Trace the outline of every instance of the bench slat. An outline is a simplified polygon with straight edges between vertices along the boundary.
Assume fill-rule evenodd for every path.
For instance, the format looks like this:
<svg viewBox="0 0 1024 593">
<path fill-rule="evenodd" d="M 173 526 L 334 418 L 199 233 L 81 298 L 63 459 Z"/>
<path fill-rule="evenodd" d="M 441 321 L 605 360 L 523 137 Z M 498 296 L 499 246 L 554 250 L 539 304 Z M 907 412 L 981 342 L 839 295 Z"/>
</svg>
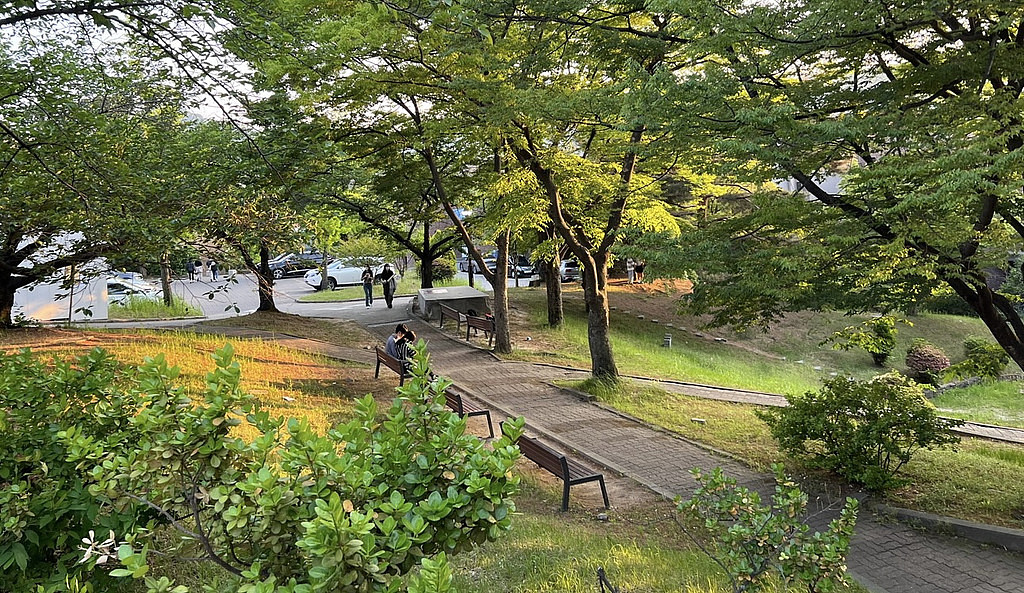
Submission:
<svg viewBox="0 0 1024 593">
<path fill-rule="evenodd" d="M 489 438 L 494 438 L 494 433 L 490 410 L 474 403 L 470 400 L 463 399 L 462 394 L 452 385 L 445 391 L 446 405 L 456 413 L 462 416 L 486 416 L 489 433 Z"/>
<path fill-rule="evenodd" d="M 375 378 L 379 378 L 380 368 L 382 363 L 388 368 L 400 376 L 400 386 L 404 384 L 404 380 L 410 376 L 406 371 L 402 362 L 388 354 L 387 352 L 378 346 L 375 346 L 376 358 Z"/>
</svg>

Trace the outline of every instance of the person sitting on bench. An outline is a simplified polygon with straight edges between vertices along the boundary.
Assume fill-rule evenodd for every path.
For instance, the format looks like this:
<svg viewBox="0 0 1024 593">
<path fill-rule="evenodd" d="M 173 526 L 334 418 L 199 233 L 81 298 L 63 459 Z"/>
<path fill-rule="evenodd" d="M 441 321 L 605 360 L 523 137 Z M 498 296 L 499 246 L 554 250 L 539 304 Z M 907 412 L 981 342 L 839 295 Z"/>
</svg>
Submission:
<svg viewBox="0 0 1024 593">
<path fill-rule="evenodd" d="M 395 348 L 397 353 L 395 356 L 402 364 L 405 372 L 411 374 L 413 359 L 417 353 L 413 346 L 417 338 L 414 332 L 404 324 L 401 324 L 402 331 L 395 341 Z"/>
<path fill-rule="evenodd" d="M 397 343 L 405 333 L 409 331 L 409 328 L 403 323 L 397 325 L 393 334 L 389 336 L 386 342 L 385 349 L 386 353 L 394 358 L 401 360 L 398 349 Z"/>
</svg>

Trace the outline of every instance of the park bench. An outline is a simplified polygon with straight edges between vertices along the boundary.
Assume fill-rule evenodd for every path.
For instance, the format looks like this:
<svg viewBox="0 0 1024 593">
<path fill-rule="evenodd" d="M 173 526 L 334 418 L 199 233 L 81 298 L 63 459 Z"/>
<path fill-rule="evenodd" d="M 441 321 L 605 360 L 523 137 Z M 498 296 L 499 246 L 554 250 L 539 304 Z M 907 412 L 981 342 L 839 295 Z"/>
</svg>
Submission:
<svg viewBox="0 0 1024 593">
<path fill-rule="evenodd" d="M 545 445 L 536 439 L 522 435 L 516 442 L 524 456 L 562 480 L 563 484 L 562 511 L 568 510 L 569 492 L 571 486 L 594 481 L 599 481 L 605 508 L 610 508 L 609 501 L 603 474 L 596 472 L 574 460 L 569 459 L 563 454 L 556 451 Z"/>
<path fill-rule="evenodd" d="M 486 416 L 489 433 L 489 438 L 493 438 L 494 434 L 490 410 L 480 406 L 471 399 L 467 400 L 463 399 L 461 391 L 452 384 L 445 392 L 446 400 L 446 405 L 457 414 L 464 417 L 481 416 Z"/>
<path fill-rule="evenodd" d="M 489 338 L 488 343 L 489 347 L 493 346 L 495 327 L 495 322 L 493 318 L 489 318 L 466 315 L 465 320 L 467 325 L 466 340 L 470 340 L 470 330 L 480 330 L 484 331 L 484 335 Z"/>
<path fill-rule="evenodd" d="M 465 315 L 456 309 L 440 302 L 439 306 L 440 310 L 440 319 L 439 328 L 443 328 L 444 322 L 446 318 L 454 319 L 457 323 L 457 331 L 461 331 L 461 324 L 465 319 Z"/>
<path fill-rule="evenodd" d="M 379 378 L 380 370 L 382 364 L 400 376 L 400 386 L 404 385 L 404 380 L 411 376 L 405 370 L 403 363 L 390 355 L 384 350 L 378 346 L 375 347 L 376 355 L 376 359 L 375 378 Z"/>
</svg>

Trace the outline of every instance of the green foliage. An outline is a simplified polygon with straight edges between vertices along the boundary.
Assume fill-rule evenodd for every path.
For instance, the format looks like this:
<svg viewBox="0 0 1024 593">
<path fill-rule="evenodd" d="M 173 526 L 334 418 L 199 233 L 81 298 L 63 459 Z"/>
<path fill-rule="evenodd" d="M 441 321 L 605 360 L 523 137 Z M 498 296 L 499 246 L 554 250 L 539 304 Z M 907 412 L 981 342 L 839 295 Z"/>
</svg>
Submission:
<svg viewBox="0 0 1024 593">
<path fill-rule="evenodd" d="M 1010 360 L 1004 349 L 999 345 L 978 337 L 969 336 L 964 341 L 964 354 L 966 359 L 957 364 L 949 367 L 948 372 L 954 377 L 980 377 L 984 379 L 997 379 L 1001 374 Z"/>
<path fill-rule="evenodd" d="M 877 366 L 883 366 L 891 353 L 895 349 L 897 332 L 896 325 L 897 319 L 889 315 L 884 315 L 866 321 L 859 326 L 850 326 L 836 332 L 822 343 L 832 342 L 835 349 L 846 350 L 858 347 L 869 353 Z M 907 320 L 900 320 L 907 324 L 912 325 Z"/>
<path fill-rule="evenodd" d="M 137 411 L 122 430 L 99 436 L 88 432 L 84 423 L 62 432 L 72 456 L 88 471 L 90 493 L 116 513 L 140 504 L 153 509 L 180 534 L 161 554 L 204 557 L 225 569 L 224 578 L 209 586 L 215 591 L 398 591 L 405 585 L 402 576 L 434 554 L 458 552 L 480 542 L 496 539 L 510 526 L 518 480 L 511 471 L 519 453 L 509 439 L 522 429 L 520 420 L 489 451 L 480 440 L 465 433 L 465 421 L 445 408 L 443 392 L 450 383 L 442 379 L 430 380 L 425 349 L 419 347 L 412 380 L 399 390 L 400 396 L 382 416 L 370 395 L 357 402 L 354 420 L 323 435 L 315 434 L 304 419 L 274 419 L 239 388 L 240 371 L 229 345 L 214 355 L 218 367 L 208 375 L 201 399 L 196 403 L 171 382 L 177 373 L 159 357 L 143 364 L 130 403 Z M 117 552 L 124 566 L 114 575 L 143 578 L 150 590 L 177 591 L 172 583 L 148 574 L 147 556 L 155 545 L 148 532 L 134 530 Z M 256 435 L 250 441 L 236 435 L 240 428 Z M 423 567 L 426 572 L 442 570 L 441 563 Z"/>
<path fill-rule="evenodd" d="M 432 264 L 433 280 L 436 282 L 447 282 L 455 278 L 456 272 L 455 260 L 453 254 L 448 254 L 450 255 L 433 260 Z M 420 277 L 424 277 L 421 268 L 419 272 Z M 421 262 L 420 268 L 423 267 Z"/>
<path fill-rule="evenodd" d="M 947 356 L 937 347 L 921 338 L 914 340 L 907 352 L 905 362 L 908 369 L 918 381 L 930 384 L 936 383 L 940 374 L 951 366 Z"/>
<path fill-rule="evenodd" d="M 133 528 L 143 528 L 153 513 L 129 506 L 112 515 L 89 492 L 74 464 L 67 460 L 67 450 L 59 434 L 63 428 L 79 425 L 82 438 L 102 438 L 115 433 L 123 440 L 136 437 L 128 419 L 139 411 L 133 397 L 122 388 L 130 375 L 112 357 L 97 349 L 72 361 L 45 364 L 26 350 L 14 355 L 0 354 L 0 591 L 27 591 L 38 585 L 46 591 L 62 591 L 87 586 L 88 581 L 104 585 L 104 592 L 117 589 L 102 571 L 92 571 L 99 557 L 81 563 L 82 555 L 75 548 L 94 531 L 124 533 Z"/>
<path fill-rule="evenodd" d="M 826 531 L 811 534 L 809 526 L 803 520 L 809 498 L 796 484 L 786 477 L 780 464 L 775 464 L 776 487 L 769 503 L 763 505 L 759 493 L 737 486 L 735 479 L 726 477 L 720 468 L 715 468 L 709 476 L 698 469 L 691 470 L 699 485 L 692 499 L 678 503 L 679 511 L 699 522 L 709 531 L 714 550 L 705 550 L 727 572 L 734 592 L 759 591 L 770 586 L 772 577 L 777 577 L 787 584 L 801 584 L 808 592 L 831 591 L 845 583 L 846 557 L 855 526 L 858 502 L 849 497 L 838 516 L 830 522 Z"/>
<path fill-rule="evenodd" d="M 959 440 L 949 429 L 963 422 L 938 417 L 934 408 L 923 396 L 921 388 L 913 381 L 895 373 L 888 373 L 863 382 L 842 378 L 827 380 L 820 392 L 787 397 L 789 406 L 757 413 L 769 426 L 772 434 L 783 451 L 791 455 L 808 456 L 817 463 L 873 490 L 884 490 L 897 486 L 902 482 L 895 476 L 917 450 L 955 443 Z"/>
</svg>

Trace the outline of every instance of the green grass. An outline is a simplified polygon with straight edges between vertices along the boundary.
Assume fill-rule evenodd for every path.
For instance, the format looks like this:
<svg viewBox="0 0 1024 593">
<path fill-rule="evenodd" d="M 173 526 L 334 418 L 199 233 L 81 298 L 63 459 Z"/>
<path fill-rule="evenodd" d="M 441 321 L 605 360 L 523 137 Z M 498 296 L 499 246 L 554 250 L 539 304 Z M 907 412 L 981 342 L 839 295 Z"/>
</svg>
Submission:
<svg viewBox="0 0 1024 593">
<path fill-rule="evenodd" d="M 724 344 L 695 337 L 691 334 L 667 329 L 662 325 L 613 312 L 610 326 L 612 343 L 617 365 L 621 373 L 683 380 L 776 393 L 800 393 L 818 388 L 822 373 L 816 373 L 805 365 L 765 357 Z M 514 304 L 529 306 L 532 324 L 529 332 L 543 334 L 544 339 L 558 343 L 557 360 L 552 355 L 517 353 L 516 357 L 524 359 L 566 363 L 582 366 L 590 365 L 586 323 L 581 304 L 576 300 L 565 301 L 566 321 L 560 329 L 543 328 L 547 313 L 543 306 L 544 290 L 513 290 Z M 665 333 L 673 333 L 673 345 L 671 349 L 660 347 Z"/>
<path fill-rule="evenodd" d="M 118 320 L 163 319 L 169 318 L 202 317 L 202 312 L 176 296 L 172 298 L 172 306 L 165 305 L 162 299 L 151 299 L 132 295 L 124 304 L 110 304 L 108 311 L 108 318 Z"/>
<path fill-rule="evenodd" d="M 997 425 L 1024 427 L 1024 382 L 990 382 L 945 392 L 931 400 L 943 415 Z"/>
<path fill-rule="evenodd" d="M 1017 487 L 1024 469 L 1024 447 L 965 438 L 956 449 L 920 451 L 901 472 L 912 484 L 885 495 L 887 502 L 892 505 L 1014 528 L 1024 528 L 1024 491 Z M 590 380 L 573 384 L 574 388 L 596 395 L 601 401 L 632 415 L 682 435 L 736 455 L 757 469 L 764 471 L 772 462 L 783 461 L 792 474 L 809 470 L 797 460 L 788 459 L 779 451 L 765 424 L 754 413 L 758 406 L 709 400 L 670 393 L 655 387 L 638 385 L 628 380 L 613 384 Z M 703 418 L 706 424 L 693 423 L 690 418 Z"/>
<path fill-rule="evenodd" d="M 514 517 L 511 531 L 496 542 L 485 544 L 453 558 L 456 590 L 477 593 L 594 593 L 597 589 L 597 567 L 603 567 L 611 584 L 623 591 L 646 592 L 724 593 L 731 590 L 724 575 L 712 560 L 696 549 L 672 519 L 674 512 L 666 502 L 656 503 L 642 511 L 611 512 L 610 522 L 598 522 L 589 517 L 557 512 L 558 492 L 539 492 L 537 487 L 526 478 L 524 490 L 516 500 L 521 512 Z M 842 593 L 864 591 L 858 585 L 838 589 Z M 782 593 L 782 586 L 768 586 L 765 593 Z"/>
<path fill-rule="evenodd" d="M 299 298 L 298 302 L 335 302 L 351 300 L 362 300 L 364 296 L 363 287 L 359 286 L 339 288 L 333 291 L 318 291 Z M 400 280 L 396 290 L 396 295 L 415 295 L 420 288 L 420 278 L 415 273 L 411 272 Z M 468 281 L 458 278 L 443 282 L 435 281 L 434 287 L 457 286 L 468 285 Z M 383 300 L 383 293 L 380 285 L 374 285 L 374 300 Z"/>
</svg>

